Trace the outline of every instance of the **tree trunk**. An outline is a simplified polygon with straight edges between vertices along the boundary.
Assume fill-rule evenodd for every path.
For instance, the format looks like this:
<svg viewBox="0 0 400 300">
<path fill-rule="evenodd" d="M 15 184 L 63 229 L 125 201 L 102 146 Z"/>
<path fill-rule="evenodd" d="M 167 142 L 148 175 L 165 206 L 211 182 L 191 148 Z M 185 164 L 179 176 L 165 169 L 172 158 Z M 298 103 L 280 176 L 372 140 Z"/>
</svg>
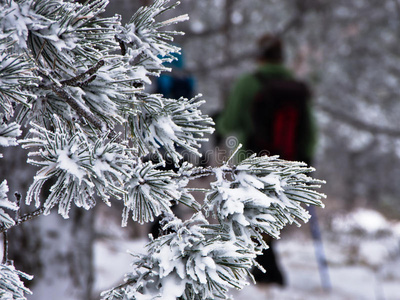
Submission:
<svg viewBox="0 0 400 300">
<path fill-rule="evenodd" d="M 38 233 L 40 233 L 40 245 L 37 256 L 40 262 L 40 272 L 34 279 L 35 283 L 32 288 L 33 294 L 29 300 L 49 299 L 66 300 L 90 300 L 93 283 L 93 253 L 92 249 L 93 241 L 93 211 L 83 211 L 82 209 L 72 208 L 70 214 L 70 220 L 65 220 L 55 212 L 48 216 L 40 218 Z"/>
</svg>

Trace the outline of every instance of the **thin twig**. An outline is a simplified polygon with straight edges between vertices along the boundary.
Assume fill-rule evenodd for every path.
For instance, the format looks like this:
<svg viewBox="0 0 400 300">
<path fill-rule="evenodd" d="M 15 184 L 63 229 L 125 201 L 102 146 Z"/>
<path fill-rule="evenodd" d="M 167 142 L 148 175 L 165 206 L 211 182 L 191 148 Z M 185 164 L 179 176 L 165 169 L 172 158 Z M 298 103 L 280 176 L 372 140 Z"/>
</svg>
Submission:
<svg viewBox="0 0 400 300">
<path fill-rule="evenodd" d="M 76 76 L 70 79 L 65 80 L 60 82 L 61 84 L 66 85 L 72 86 L 76 86 L 84 84 L 88 84 L 90 82 L 94 80 L 93 76 L 103 65 L 104 67 L 104 60 L 100 60 L 100 61 L 83 73 Z M 90 76 L 89 79 L 85 80 L 84 79 L 88 76 Z"/>
<path fill-rule="evenodd" d="M 42 207 L 38 209 L 21 217 L 17 222 L 16 225 L 19 225 L 25 222 L 33 219 L 43 214 L 46 208 Z"/>
<path fill-rule="evenodd" d="M 121 289 L 131 284 L 133 284 L 137 282 L 138 281 L 134 280 L 130 279 L 132 280 L 127 280 L 126 282 L 121 284 L 111 290 L 116 290 Z"/>
<path fill-rule="evenodd" d="M 15 218 L 15 220 L 17 223 L 20 218 L 20 206 L 21 194 L 20 194 L 17 192 L 14 194 L 16 199 L 16 204 L 18 208 L 16 211 Z"/>
<path fill-rule="evenodd" d="M 121 55 L 124 56 L 125 56 L 126 52 L 127 54 L 125 43 L 124 41 L 118 38 L 116 38 L 116 39 L 120 46 L 121 51 Z"/>
<path fill-rule="evenodd" d="M 190 180 L 199 178 L 205 176 L 209 176 L 215 174 L 215 168 L 210 166 L 209 167 L 201 168 L 196 168 L 195 170 L 188 174 L 184 173 L 179 176 L 180 177 L 189 178 Z M 219 169 L 221 169 L 223 173 L 227 174 L 235 172 L 236 168 L 236 167 L 225 164 L 224 166 Z"/>
<path fill-rule="evenodd" d="M 17 226 L 23 223 L 31 220 L 43 214 L 46 208 L 42 207 L 38 209 L 21 217 L 21 218 L 16 221 L 16 222 L 11 228 L 16 226 Z M 5 233 L 7 230 L 11 229 L 9 228 L 4 228 L 6 227 L 2 226 L 0 228 L 0 233 Z"/>
<path fill-rule="evenodd" d="M 3 233 L 3 257 L 2 264 L 5 265 L 7 264 L 8 260 L 8 236 L 7 231 L 6 229 Z"/>
<path fill-rule="evenodd" d="M 47 88 L 51 88 L 54 93 L 62 99 L 79 115 L 87 120 L 91 124 L 96 128 L 102 131 L 105 131 L 110 128 L 104 123 L 87 108 L 80 103 L 67 92 L 63 87 L 68 84 L 71 85 L 76 84 L 76 81 L 83 77 L 87 75 L 93 75 L 86 81 L 80 84 L 87 84 L 95 78 L 93 73 L 95 73 L 104 63 L 104 61 L 99 61 L 97 64 L 84 73 L 77 76 L 68 80 L 60 82 L 64 84 L 57 84 L 52 81 L 49 75 L 39 71 L 40 76 L 41 76 L 49 82 L 49 84 L 44 84 L 40 86 Z M 115 132 L 110 130 L 109 137 L 114 138 L 119 135 Z"/>
<path fill-rule="evenodd" d="M 198 168 L 194 170 L 194 171 L 187 175 L 186 173 L 182 174 L 182 177 L 186 177 L 193 178 L 193 179 L 201 177 L 206 176 L 212 175 L 214 172 L 213 168 L 209 166 L 210 167 L 202 168 Z"/>
<path fill-rule="evenodd" d="M 74 98 L 69 95 L 63 88 L 58 86 L 54 84 L 53 83 L 51 87 L 53 91 L 56 94 L 66 102 L 71 108 L 75 110 L 78 114 L 86 119 L 98 129 L 103 130 L 107 129 L 106 128 L 105 124 L 99 119 L 90 111 L 77 102 Z"/>
</svg>

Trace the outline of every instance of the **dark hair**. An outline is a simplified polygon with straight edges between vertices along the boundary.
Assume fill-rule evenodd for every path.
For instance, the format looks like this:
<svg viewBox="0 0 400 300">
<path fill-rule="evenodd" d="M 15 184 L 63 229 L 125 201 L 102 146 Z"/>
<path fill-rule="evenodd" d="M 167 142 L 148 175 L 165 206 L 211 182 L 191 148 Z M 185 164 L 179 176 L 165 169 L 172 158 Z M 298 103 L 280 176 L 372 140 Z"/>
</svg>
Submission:
<svg viewBox="0 0 400 300">
<path fill-rule="evenodd" d="M 258 41 L 259 54 L 258 59 L 263 60 L 274 63 L 282 63 L 284 58 L 283 55 L 283 49 L 282 42 L 279 37 L 271 35 L 272 34 L 265 34 L 265 35 L 261 37 Z"/>
</svg>

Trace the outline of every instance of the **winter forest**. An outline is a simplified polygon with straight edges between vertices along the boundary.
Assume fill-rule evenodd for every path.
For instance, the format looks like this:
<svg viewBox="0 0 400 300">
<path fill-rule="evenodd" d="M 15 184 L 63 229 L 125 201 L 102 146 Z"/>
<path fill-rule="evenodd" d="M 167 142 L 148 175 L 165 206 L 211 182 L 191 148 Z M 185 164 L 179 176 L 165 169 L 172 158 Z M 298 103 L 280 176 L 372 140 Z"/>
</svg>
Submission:
<svg viewBox="0 0 400 300">
<path fill-rule="evenodd" d="M 400 27 L 400 2 L 396 0 L 323 1 L 319 0 L 200 0 L 0 0 L 0 226 L 1 232 L 0 299 L 114 300 L 293 299 L 395 299 L 400 293 L 400 134 L 400 61 L 397 44 Z M 318 141 L 312 165 L 256 153 L 239 162 L 235 157 L 241 146 L 235 139 L 225 140 L 215 132 L 215 121 L 224 110 L 235 81 L 245 72 L 251 72 L 256 66 L 256 40 L 267 32 L 277 34 L 285 44 L 285 65 L 312 88 L 312 105 L 318 130 Z M 255 261 L 268 246 L 265 236 L 273 237 L 287 281 L 284 287 L 257 284 L 252 274 L 255 268 L 264 269 Z M 193 77 L 194 94 L 190 97 L 170 97 L 156 92 L 156 82 L 162 75 L 176 72 L 177 61 L 183 64 L 180 71 Z"/>
</svg>

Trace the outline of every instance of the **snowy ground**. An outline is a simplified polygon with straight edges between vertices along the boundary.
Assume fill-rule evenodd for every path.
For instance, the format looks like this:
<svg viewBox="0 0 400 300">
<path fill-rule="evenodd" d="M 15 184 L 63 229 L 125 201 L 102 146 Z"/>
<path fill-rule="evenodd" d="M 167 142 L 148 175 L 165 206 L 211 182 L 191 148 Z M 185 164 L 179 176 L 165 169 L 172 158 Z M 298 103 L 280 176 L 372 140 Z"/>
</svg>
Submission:
<svg viewBox="0 0 400 300">
<path fill-rule="evenodd" d="M 267 299 L 290 300 L 316 299 L 339 300 L 352 299 L 400 300 L 400 222 L 388 221 L 375 211 L 360 209 L 348 215 L 335 217 L 329 225 L 329 229 L 323 230 L 323 243 L 328 263 L 331 288 L 328 292 L 322 288 L 315 252 L 315 248 L 308 227 L 296 228 L 284 233 L 281 240 L 276 243 L 280 261 L 288 283 L 284 288 L 273 286 L 256 286 L 252 285 L 240 291 L 232 291 L 233 298 L 237 300 L 263 300 Z M 121 282 L 120 274 L 129 271 L 130 256 L 125 250 L 138 251 L 145 251 L 146 238 L 124 241 L 123 234 L 114 239 L 100 238 L 95 246 L 95 262 L 98 276 L 95 285 L 95 291 L 104 290 Z"/>
</svg>

